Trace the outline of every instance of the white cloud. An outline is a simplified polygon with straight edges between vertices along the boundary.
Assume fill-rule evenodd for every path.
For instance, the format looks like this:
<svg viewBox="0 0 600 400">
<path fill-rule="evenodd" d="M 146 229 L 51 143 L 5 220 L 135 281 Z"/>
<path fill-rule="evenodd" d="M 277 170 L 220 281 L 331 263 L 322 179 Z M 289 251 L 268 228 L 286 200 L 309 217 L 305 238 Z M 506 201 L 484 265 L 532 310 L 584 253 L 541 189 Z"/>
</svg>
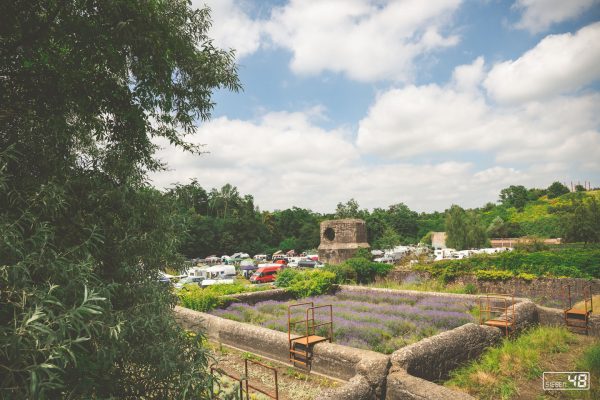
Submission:
<svg viewBox="0 0 600 400">
<path fill-rule="evenodd" d="M 302 74 L 315 74 L 325 71 L 344 73 L 350 78 L 365 81 L 384 79 L 408 81 L 413 73 L 413 60 L 418 56 L 428 52 L 455 45 L 459 40 L 457 36 L 441 33 L 448 27 L 452 13 L 459 8 L 461 0 L 442 0 L 434 2 L 415 0 L 400 1 L 370 0 L 291 0 L 289 4 L 273 10 L 271 19 L 266 25 L 266 30 L 275 44 L 293 52 L 291 67 L 294 72 Z"/>
<path fill-rule="evenodd" d="M 533 48 L 525 53 L 519 59 L 502 62 L 494 66 L 485 80 L 484 85 L 490 95 L 500 102 L 519 102 L 537 99 L 543 99 L 555 94 L 571 92 L 600 79 L 600 21 L 585 27 L 574 34 L 549 35 Z"/>
<path fill-rule="evenodd" d="M 487 135 L 484 128 L 489 110 L 484 100 L 469 93 L 457 91 L 451 88 L 445 88 L 434 85 L 410 86 L 400 89 L 393 89 L 381 94 L 359 125 L 357 144 L 362 151 L 390 158 L 403 158 L 418 155 L 451 151 L 487 149 L 498 140 Z"/>
<path fill-rule="evenodd" d="M 201 8 L 205 5 L 209 6 L 211 10 L 211 16 L 213 23 L 208 35 L 214 39 L 216 45 L 225 49 L 235 49 L 237 58 L 241 58 L 254 52 L 258 49 L 261 43 L 262 22 L 251 18 L 245 10 L 245 3 L 239 0 L 193 0 L 192 5 L 195 8 Z"/>
<path fill-rule="evenodd" d="M 594 5 L 599 3 L 599 0 L 517 0 L 511 8 L 522 12 L 521 19 L 516 23 L 515 27 L 528 30 L 533 33 L 543 32 L 553 24 L 569 20 L 577 17 Z"/>
<path fill-rule="evenodd" d="M 483 91 L 474 89 L 483 76 L 483 59 L 477 59 L 473 64 L 456 68 L 453 81 L 446 86 L 431 85 L 421 86 L 408 86 L 401 89 L 391 89 L 380 95 L 365 117 L 360 121 L 356 143 L 359 151 L 396 160 L 404 160 L 439 155 L 450 156 L 472 152 L 486 154 L 485 158 L 500 163 L 510 163 L 520 165 L 531 165 L 541 160 L 550 160 L 554 162 L 566 162 L 577 168 L 594 164 L 600 157 L 600 94 L 596 93 L 573 96 L 556 96 L 540 101 L 534 101 L 513 105 L 488 105 Z"/>
<path fill-rule="evenodd" d="M 481 83 L 485 76 L 485 72 L 484 68 L 485 62 L 483 57 L 478 57 L 472 64 L 462 65 L 455 68 L 452 77 L 452 83 L 459 91 L 470 92 L 477 91 Z"/>
<path fill-rule="evenodd" d="M 292 113 L 282 112 L 266 114 L 256 122 L 218 118 L 201 126 L 193 139 L 195 143 L 206 143 L 209 154 L 194 156 L 166 146 L 159 154 L 172 170 L 152 175 L 153 183 L 159 187 L 167 187 L 176 182 L 184 183 L 195 177 L 207 189 L 230 183 L 238 187 L 241 193 L 252 194 L 261 209 L 282 209 L 296 206 L 332 213 L 337 203 L 355 197 L 363 208 L 385 207 L 402 201 L 418 211 L 443 210 L 453 203 L 468 207 L 475 207 L 496 199 L 500 190 L 512 184 L 545 186 L 557 179 L 584 179 L 572 173 L 580 167 L 590 169 L 586 175 L 597 173 L 600 145 L 597 131 L 584 129 L 587 124 L 581 121 L 570 141 L 567 129 L 545 136 L 538 130 L 531 140 L 520 141 L 531 121 L 523 119 L 524 128 L 506 133 L 502 129 L 515 129 L 528 111 L 535 120 L 536 110 L 527 110 L 507 121 L 483 106 L 477 121 L 493 118 L 479 133 L 492 129 L 489 135 L 495 137 L 487 147 L 508 158 L 497 165 L 479 168 L 473 161 L 453 161 L 452 152 L 446 154 L 446 161 L 430 162 L 393 160 L 386 163 L 373 163 L 359 151 L 363 149 L 359 140 L 358 145 L 349 133 L 341 129 L 326 130 L 315 125 L 313 118 L 319 118 L 320 109 Z M 455 98 L 469 108 L 469 101 L 476 101 L 450 89 L 429 87 L 410 87 L 418 96 L 412 98 L 437 97 L 443 102 Z M 406 136 L 414 150 L 423 145 L 422 154 L 430 154 L 426 144 L 434 145 L 441 138 L 432 129 L 433 135 L 425 140 L 416 135 Z M 471 149 L 474 139 L 467 134 L 456 150 Z M 551 125 L 560 105 L 558 101 L 549 111 L 553 115 L 540 125 Z M 577 111 L 585 102 L 564 111 L 589 120 L 589 116 Z M 396 143 L 382 143 L 382 147 L 397 148 Z M 455 130 L 445 132 L 450 139 L 456 137 Z M 467 111 L 455 118 L 466 120 Z"/>
</svg>

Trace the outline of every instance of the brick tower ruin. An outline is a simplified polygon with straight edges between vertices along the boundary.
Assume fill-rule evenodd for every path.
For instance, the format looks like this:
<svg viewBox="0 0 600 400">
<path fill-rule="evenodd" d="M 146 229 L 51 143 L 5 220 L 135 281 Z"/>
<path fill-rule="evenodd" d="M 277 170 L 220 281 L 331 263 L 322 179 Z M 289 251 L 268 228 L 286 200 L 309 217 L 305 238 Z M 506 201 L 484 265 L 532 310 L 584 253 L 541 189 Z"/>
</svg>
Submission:
<svg viewBox="0 0 600 400">
<path fill-rule="evenodd" d="M 358 219 L 342 219 L 338 220 L 329 220 L 321 222 L 320 229 L 321 242 L 318 248 L 319 260 L 325 263 L 338 264 L 350 258 L 361 248 L 369 248 L 367 241 L 366 226 L 365 221 Z"/>
</svg>

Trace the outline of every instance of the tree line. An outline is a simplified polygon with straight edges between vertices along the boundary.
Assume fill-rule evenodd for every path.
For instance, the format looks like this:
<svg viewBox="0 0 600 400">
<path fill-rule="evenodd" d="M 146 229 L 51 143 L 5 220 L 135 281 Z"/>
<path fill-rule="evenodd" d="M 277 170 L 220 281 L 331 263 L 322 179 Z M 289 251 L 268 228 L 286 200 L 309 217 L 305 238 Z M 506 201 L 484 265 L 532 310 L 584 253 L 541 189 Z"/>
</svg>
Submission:
<svg viewBox="0 0 600 400">
<path fill-rule="evenodd" d="M 187 184 L 178 184 L 164 195 L 175 203 L 186 225 L 186 236 L 180 251 L 190 258 L 244 251 L 251 254 L 270 253 L 280 250 L 312 251 L 320 244 L 319 223 L 325 219 L 358 218 L 365 220 L 368 240 L 373 248 L 385 249 L 400 245 L 415 244 L 419 242 L 431 243 L 430 231 L 446 231 L 448 235 L 448 246 L 459 249 L 466 249 L 487 246 L 490 238 L 532 236 L 559 236 L 568 241 L 597 242 L 599 229 L 596 222 L 597 202 L 594 196 L 586 196 L 582 190 L 572 193 L 562 184 L 555 182 L 546 189 L 528 189 L 523 186 L 511 186 L 500 191 L 498 203 L 489 203 L 480 208 L 466 210 L 455 204 L 443 212 L 415 212 L 403 203 L 397 203 L 386 208 L 362 209 L 355 199 L 338 203 L 334 213 L 322 214 L 306 209 L 295 207 L 283 210 L 262 211 L 255 205 L 253 196 L 240 194 L 237 188 L 227 183 L 220 189 L 207 190 L 194 180 Z M 560 207 L 550 207 L 549 219 L 545 217 L 527 224 L 512 221 L 510 216 L 523 212 L 526 205 L 537 203 L 542 196 L 552 199 L 560 197 L 565 199 Z"/>
</svg>

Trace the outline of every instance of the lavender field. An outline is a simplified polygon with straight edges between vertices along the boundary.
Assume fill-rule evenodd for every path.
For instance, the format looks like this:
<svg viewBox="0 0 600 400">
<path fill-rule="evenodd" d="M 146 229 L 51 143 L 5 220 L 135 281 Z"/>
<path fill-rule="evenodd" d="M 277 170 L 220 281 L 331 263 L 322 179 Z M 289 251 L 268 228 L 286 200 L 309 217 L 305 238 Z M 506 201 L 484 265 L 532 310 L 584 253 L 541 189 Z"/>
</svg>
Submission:
<svg viewBox="0 0 600 400">
<path fill-rule="evenodd" d="M 334 295 L 326 295 L 302 299 L 301 302 L 313 301 L 317 305 L 333 304 L 334 343 L 376 351 L 388 354 L 406 345 L 447 330 L 457 327 L 474 320 L 469 311 L 475 304 L 467 300 L 448 297 L 435 297 L 422 294 L 408 294 L 363 291 L 359 292 L 341 291 Z M 261 302 L 254 305 L 235 303 L 224 309 L 213 310 L 211 314 L 237 321 L 249 323 L 280 331 L 287 332 L 287 306 L 300 301 L 281 302 L 272 300 Z M 323 312 L 315 313 L 316 323 L 325 322 L 326 317 Z M 294 319 L 303 319 L 301 310 L 294 314 Z M 325 336 L 324 327 L 320 327 L 316 334 Z"/>
</svg>

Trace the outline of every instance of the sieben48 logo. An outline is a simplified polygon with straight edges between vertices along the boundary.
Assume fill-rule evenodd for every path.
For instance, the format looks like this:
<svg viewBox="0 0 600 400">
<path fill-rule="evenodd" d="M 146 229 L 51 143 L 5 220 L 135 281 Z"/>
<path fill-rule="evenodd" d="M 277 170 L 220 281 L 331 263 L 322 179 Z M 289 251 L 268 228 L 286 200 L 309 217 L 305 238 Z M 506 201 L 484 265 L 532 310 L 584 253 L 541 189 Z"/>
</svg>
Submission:
<svg viewBox="0 0 600 400">
<path fill-rule="evenodd" d="M 590 372 L 577 372 L 571 371 L 569 372 L 543 372 L 543 390 L 590 390 Z"/>
</svg>

